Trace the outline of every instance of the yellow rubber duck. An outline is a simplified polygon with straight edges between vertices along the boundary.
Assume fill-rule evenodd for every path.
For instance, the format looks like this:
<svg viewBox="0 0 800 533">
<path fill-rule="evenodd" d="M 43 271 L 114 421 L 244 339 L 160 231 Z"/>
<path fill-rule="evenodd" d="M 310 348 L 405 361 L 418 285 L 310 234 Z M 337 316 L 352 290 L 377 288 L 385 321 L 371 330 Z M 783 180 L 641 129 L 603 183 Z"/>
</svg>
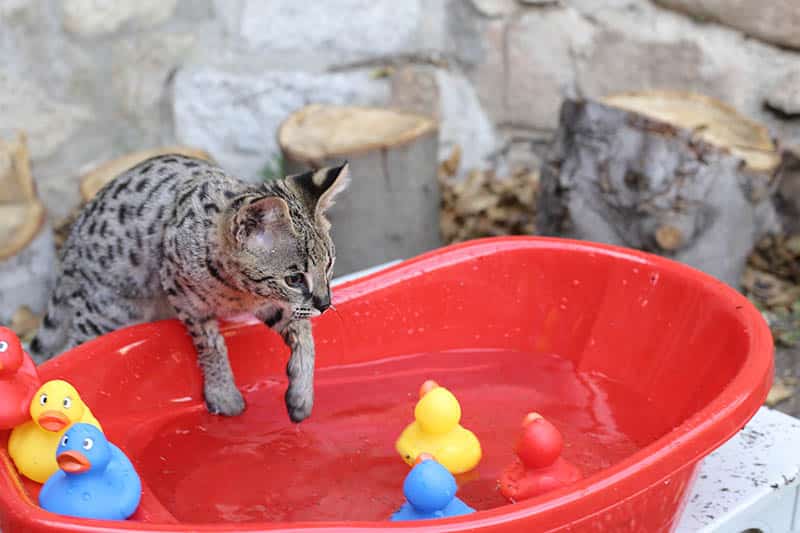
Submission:
<svg viewBox="0 0 800 533">
<path fill-rule="evenodd" d="M 427 380 L 420 389 L 420 398 L 416 405 L 414 413 L 415 421 L 406 427 L 396 442 L 396 449 L 407 464 L 413 466 L 419 455 L 425 453 L 431 454 L 446 468 L 453 474 L 460 474 L 473 469 L 480 461 L 482 454 L 480 443 L 473 433 L 460 425 L 461 409 L 459 402 L 452 393 L 432 380 Z"/>
<path fill-rule="evenodd" d="M 13 428 L 8 444 L 9 454 L 21 474 L 36 482 L 43 483 L 59 469 L 56 459 L 56 450 L 64 433 L 73 423 L 82 422 L 93 425 L 102 431 L 101 426 L 72 385 L 62 380 L 52 380 L 43 384 L 34 395 L 30 404 L 31 420 Z"/>
</svg>

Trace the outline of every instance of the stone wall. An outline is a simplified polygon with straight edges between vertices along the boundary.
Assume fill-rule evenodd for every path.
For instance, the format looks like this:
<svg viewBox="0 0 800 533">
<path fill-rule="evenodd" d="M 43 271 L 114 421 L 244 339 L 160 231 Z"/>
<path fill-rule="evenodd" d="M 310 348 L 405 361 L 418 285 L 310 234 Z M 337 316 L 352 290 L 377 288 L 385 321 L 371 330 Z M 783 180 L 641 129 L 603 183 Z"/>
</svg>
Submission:
<svg viewBox="0 0 800 533">
<path fill-rule="evenodd" d="M 793 1 L 721 0 L 331 0 L 311 3 L 284 0 L 0 0 L 0 136 L 21 128 L 28 132 L 38 190 L 55 219 L 66 215 L 79 201 L 77 179 L 81 172 L 107 159 L 132 151 L 177 141 L 204 148 L 230 170 L 254 181 L 277 157 L 275 130 L 289 112 L 309 102 L 385 105 L 429 113 L 441 120 L 440 158 L 446 158 L 456 144 L 462 148 L 462 169 L 507 163 L 498 154 L 529 163 L 545 147 L 556 125 L 559 105 L 564 96 L 601 96 L 611 92 L 655 88 L 695 90 L 723 99 L 751 117 L 765 122 L 776 136 L 788 143 L 800 143 L 800 52 L 800 13 Z"/>
</svg>

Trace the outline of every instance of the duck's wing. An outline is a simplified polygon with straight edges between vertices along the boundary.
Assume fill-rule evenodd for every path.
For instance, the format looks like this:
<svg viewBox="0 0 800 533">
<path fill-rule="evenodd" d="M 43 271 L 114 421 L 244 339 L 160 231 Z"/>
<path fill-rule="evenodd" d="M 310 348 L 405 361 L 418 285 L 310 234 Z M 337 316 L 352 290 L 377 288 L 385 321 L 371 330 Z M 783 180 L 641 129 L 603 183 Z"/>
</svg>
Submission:
<svg viewBox="0 0 800 533">
<path fill-rule="evenodd" d="M 112 458 L 107 467 L 105 472 L 107 481 L 111 488 L 118 496 L 115 500 L 119 507 L 120 515 L 125 519 L 135 512 L 140 502 L 142 492 L 141 479 L 128 458 L 116 445 L 109 443 L 112 449 Z"/>
</svg>

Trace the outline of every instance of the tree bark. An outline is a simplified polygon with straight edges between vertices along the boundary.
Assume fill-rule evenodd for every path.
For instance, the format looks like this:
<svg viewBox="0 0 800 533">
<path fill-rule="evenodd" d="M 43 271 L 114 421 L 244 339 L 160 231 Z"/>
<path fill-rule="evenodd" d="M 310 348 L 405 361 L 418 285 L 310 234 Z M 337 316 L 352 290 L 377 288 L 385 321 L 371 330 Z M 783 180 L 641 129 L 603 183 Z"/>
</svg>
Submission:
<svg viewBox="0 0 800 533">
<path fill-rule="evenodd" d="M 771 198 L 777 184 L 777 170 L 780 159 L 766 129 L 744 118 L 720 102 L 695 94 L 654 92 L 622 95 L 601 101 L 566 100 L 561 108 L 559 129 L 541 175 L 536 227 L 542 235 L 562 236 L 637 248 L 673 258 L 706 272 L 737 288 L 750 250 L 763 234 L 781 230 Z"/>
<path fill-rule="evenodd" d="M 279 129 L 279 144 L 283 152 L 285 169 L 290 174 L 349 161 L 351 182 L 349 188 L 339 196 L 328 214 L 332 224 L 331 232 L 337 251 L 336 268 L 337 276 L 395 259 L 407 258 L 440 246 L 439 217 L 440 194 L 437 177 L 437 128 L 434 121 L 425 117 L 382 109 L 310 105 L 292 114 Z"/>
</svg>

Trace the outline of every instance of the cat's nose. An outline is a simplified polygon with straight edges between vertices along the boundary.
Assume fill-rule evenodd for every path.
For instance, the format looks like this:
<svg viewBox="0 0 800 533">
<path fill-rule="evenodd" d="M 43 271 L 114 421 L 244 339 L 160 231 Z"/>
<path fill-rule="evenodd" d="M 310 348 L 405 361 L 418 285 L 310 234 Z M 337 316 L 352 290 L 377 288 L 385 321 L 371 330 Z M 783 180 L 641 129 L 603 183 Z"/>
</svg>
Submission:
<svg viewBox="0 0 800 533">
<path fill-rule="evenodd" d="M 326 311 L 331 305 L 331 300 L 330 293 L 328 293 L 322 297 L 314 296 L 313 299 L 313 304 L 315 308 L 322 312 Z"/>
</svg>

